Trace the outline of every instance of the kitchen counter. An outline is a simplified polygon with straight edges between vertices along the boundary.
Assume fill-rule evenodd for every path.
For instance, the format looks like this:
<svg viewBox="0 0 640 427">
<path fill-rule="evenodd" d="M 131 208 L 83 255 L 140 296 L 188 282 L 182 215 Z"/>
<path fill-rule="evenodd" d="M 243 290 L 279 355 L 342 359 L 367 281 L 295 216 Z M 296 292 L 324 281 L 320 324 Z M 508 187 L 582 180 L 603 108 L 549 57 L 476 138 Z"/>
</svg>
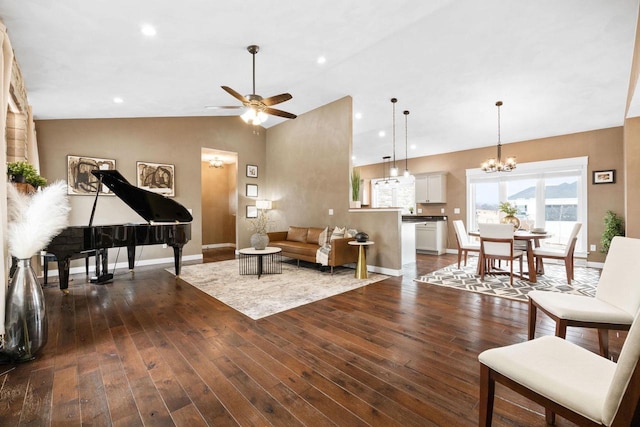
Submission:
<svg viewBox="0 0 640 427">
<path fill-rule="evenodd" d="M 438 216 L 416 215 L 402 215 L 402 222 L 408 222 L 419 223 L 426 222 L 443 221 L 447 221 L 447 216 Z"/>
</svg>

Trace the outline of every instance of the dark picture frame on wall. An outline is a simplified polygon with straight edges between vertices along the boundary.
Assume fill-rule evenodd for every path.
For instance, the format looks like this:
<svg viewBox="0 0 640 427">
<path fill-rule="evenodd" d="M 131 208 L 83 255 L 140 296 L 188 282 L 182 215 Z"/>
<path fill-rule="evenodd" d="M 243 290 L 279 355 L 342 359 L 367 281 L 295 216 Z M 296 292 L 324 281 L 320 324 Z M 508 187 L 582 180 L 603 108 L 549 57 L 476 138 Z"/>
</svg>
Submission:
<svg viewBox="0 0 640 427">
<path fill-rule="evenodd" d="M 258 185 L 254 184 L 246 184 L 246 197 L 258 197 Z"/>
<path fill-rule="evenodd" d="M 246 208 L 246 218 L 257 218 L 258 216 L 258 210 L 256 206 L 254 205 L 247 205 Z"/>
<path fill-rule="evenodd" d="M 156 163 L 141 161 L 136 162 L 137 179 L 136 186 L 145 190 L 163 195 L 169 197 L 175 197 L 175 166 L 172 164 Z"/>
<path fill-rule="evenodd" d="M 110 159 L 85 156 L 67 155 L 67 195 L 95 195 L 98 189 L 99 180 L 90 172 L 94 170 L 115 170 L 116 166 L 116 159 Z M 107 186 L 102 185 L 100 192 L 106 195 L 114 195 Z"/>
<path fill-rule="evenodd" d="M 593 171 L 593 177 L 592 184 L 611 184 L 615 183 L 615 170 L 601 170 L 597 171 Z"/>
<path fill-rule="evenodd" d="M 256 165 L 247 164 L 246 167 L 246 176 L 249 177 L 254 178 L 258 178 L 258 166 Z"/>
</svg>

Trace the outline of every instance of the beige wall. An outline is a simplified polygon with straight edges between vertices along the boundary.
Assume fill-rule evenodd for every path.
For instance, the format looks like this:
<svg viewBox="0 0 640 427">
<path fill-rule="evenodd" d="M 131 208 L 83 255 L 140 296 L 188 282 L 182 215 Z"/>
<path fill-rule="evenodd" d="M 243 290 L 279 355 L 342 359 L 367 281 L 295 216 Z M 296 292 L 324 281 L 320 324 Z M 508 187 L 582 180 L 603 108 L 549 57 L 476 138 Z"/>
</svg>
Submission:
<svg viewBox="0 0 640 427">
<path fill-rule="evenodd" d="M 174 200 L 193 210 L 192 241 L 184 247 L 184 256 L 201 255 L 202 240 L 201 189 L 201 147 L 237 152 L 239 168 L 243 168 L 247 163 L 258 165 L 262 172 L 265 166 L 265 132 L 247 126 L 237 117 L 192 117 L 186 118 L 91 119 L 85 120 L 44 120 L 36 122 L 42 174 L 51 181 L 58 179 L 66 180 L 66 156 L 70 154 L 116 159 L 116 168 L 134 185 L 136 161 L 144 161 L 175 164 L 176 194 Z M 100 196 L 93 224 L 114 224 L 143 221 L 136 213 L 117 198 Z M 71 225 L 87 225 L 94 197 L 85 196 L 70 196 L 72 209 L 71 216 Z M 172 256 L 171 248 L 164 249 L 160 246 L 149 246 L 142 249 L 142 259 L 167 258 Z M 244 173 L 238 173 L 238 188 L 244 188 L 249 179 L 253 182 L 263 186 L 265 179 L 263 173 L 257 178 L 246 178 Z M 240 196 L 238 210 L 243 213 L 248 200 Z M 244 235 L 243 245 L 248 245 L 248 235 Z M 116 259 L 112 253 L 110 263 Z M 119 261 L 127 258 L 121 254 Z"/>
<path fill-rule="evenodd" d="M 235 245 L 236 239 L 236 209 L 234 201 L 237 197 L 236 187 L 237 173 L 237 163 L 226 164 L 223 168 L 211 168 L 208 162 L 201 162 L 201 168 L 202 186 L 201 190 L 202 206 L 202 242 L 203 246 Z"/>
<path fill-rule="evenodd" d="M 274 201 L 274 210 L 269 214 L 272 219 L 271 230 L 286 230 L 289 225 L 310 226 L 343 226 L 365 231 L 376 244 L 368 249 L 368 264 L 385 269 L 379 271 L 401 270 L 400 230 L 399 215 L 395 212 L 349 212 L 350 166 L 352 147 L 352 97 L 346 97 L 267 130 L 267 169 L 269 198 Z M 329 215 L 329 209 L 333 209 L 333 215 Z"/>
<path fill-rule="evenodd" d="M 588 213 L 588 244 L 595 244 L 600 248 L 600 238 L 603 228 L 603 218 L 606 211 L 611 210 L 623 216 L 625 211 L 624 196 L 624 188 L 623 127 L 612 128 L 503 145 L 503 155 L 516 155 L 519 163 L 585 156 L 589 156 Z M 450 220 L 461 219 L 466 222 L 466 169 L 477 168 L 484 159 L 495 156 L 496 146 L 425 157 L 409 159 L 409 168 L 412 173 L 420 173 L 440 171 L 447 171 L 447 204 L 420 205 L 423 209 L 422 215 L 441 215 L 440 210 L 443 206 Z M 616 184 L 598 185 L 591 185 L 591 171 L 607 169 L 617 169 Z M 362 178 L 378 178 L 381 172 L 381 163 L 361 168 Z M 454 229 L 449 221 L 448 240 L 448 247 L 452 249 L 456 248 Z M 604 255 L 598 252 L 589 254 L 588 261 L 600 262 L 604 260 Z M 460 214 L 454 214 L 454 208 L 460 208 Z"/>
</svg>

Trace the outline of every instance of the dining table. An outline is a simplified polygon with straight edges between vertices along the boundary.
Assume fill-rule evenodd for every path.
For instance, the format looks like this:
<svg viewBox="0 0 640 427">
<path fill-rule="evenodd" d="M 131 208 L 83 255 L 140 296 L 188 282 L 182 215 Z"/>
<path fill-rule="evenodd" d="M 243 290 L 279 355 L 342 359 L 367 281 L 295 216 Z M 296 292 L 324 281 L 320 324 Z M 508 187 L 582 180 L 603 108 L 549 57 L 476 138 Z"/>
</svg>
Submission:
<svg viewBox="0 0 640 427">
<path fill-rule="evenodd" d="M 537 283 L 537 277 L 538 273 L 536 270 L 534 259 L 533 249 L 540 246 L 540 240 L 552 237 L 551 233 L 543 232 L 536 232 L 525 230 L 516 230 L 514 234 L 514 240 L 522 241 L 526 242 L 527 268 L 528 272 L 522 272 L 522 275 L 527 274 L 528 281 L 532 283 Z M 469 236 L 480 237 L 479 231 L 469 231 Z M 482 255 L 480 253 L 480 259 L 478 263 L 478 274 L 480 274 L 480 270 Z M 539 274 L 543 274 L 542 270 Z"/>
</svg>

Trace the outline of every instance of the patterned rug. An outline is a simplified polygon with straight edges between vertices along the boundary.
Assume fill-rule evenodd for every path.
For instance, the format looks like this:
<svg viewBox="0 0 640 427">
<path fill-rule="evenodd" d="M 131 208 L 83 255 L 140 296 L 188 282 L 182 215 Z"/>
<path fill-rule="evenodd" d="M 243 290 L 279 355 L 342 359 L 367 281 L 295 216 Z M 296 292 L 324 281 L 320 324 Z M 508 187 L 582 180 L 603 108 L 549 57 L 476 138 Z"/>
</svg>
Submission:
<svg viewBox="0 0 640 427">
<path fill-rule="evenodd" d="M 537 283 L 532 283 L 514 276 L 513 285 L 509 285 L 509 275 L 485 275 L 485 280 L 481 281 L 480 275 L 476 275 L 477 265 L 477 257 L 472 257 L 465 268 L 462 263 L 459 270 L 456 263 L 434 272 L 414 279 L 416 282 L 447 287 L 515 300 L 528 301 L 527 294 L 533 290 L 542 290 L 590 296 L 594 297 L 600 273 L 599 269 L 580 267 L 575 267 L 574 273 L 575 277 L 570 286 L 567 282 L 564 265 L 545 263 L 545 274 L 537 276 Z M 516 265 L 515 270 L 519 270 Z"/>
<path fill-rule="evenodd" d="M 314 267 L 298 267 L 286 262 L 282 262 L 282 273 L 262 275 L 259 280 L 256 275 L 239 275 L 238 259 L 226 261 L 183 266 L 181 270 L 181 279 L 254 320 L 349 291 L 384 279 L 389 276 L 368 272 L 368 279 L 355 279 L 354 270 L 349 268 L 335 268 L 333 276 L 329 271 L 323 272 Z M 166 271 L 173 273 L 173 269 L 167 268 Z"/>
</svg>

